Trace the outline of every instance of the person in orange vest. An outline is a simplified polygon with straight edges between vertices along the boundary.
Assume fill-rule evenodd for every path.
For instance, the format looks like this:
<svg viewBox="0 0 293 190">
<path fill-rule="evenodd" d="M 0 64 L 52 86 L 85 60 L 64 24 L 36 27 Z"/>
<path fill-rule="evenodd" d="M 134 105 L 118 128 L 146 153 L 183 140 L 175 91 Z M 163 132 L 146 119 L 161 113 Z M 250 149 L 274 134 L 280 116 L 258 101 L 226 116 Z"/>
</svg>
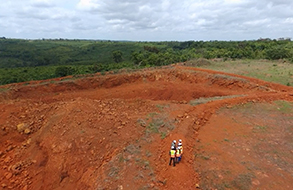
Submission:
<svg viewBox="0 0 293 190">
<path fill-rule="evenodd" d="M 176 154 L 177 154 L 178 151 L 178 156 L 176 155 L 177 159 L 177 162 L 180 162 L 182 157 L 183 151 L 182 141 L 183 140 L 179 139 L 178 146 L 177 145 L 177 150 Z"/>
<path fill-rule="evenodd" d="M 179 163 L 181 159 L 181 151 L 180 147 L 177 147 L 176 154 L 176 162 Z"/>
<path fill-rule="evenodd" d="M 170 159 L 169 164 L 170 166 L 172 161 L 173 161 L 173 165 L 175 168 L 176 156 L 176 148 L 172 146 L 170 152 L 169 151 Z"/>
</svg>

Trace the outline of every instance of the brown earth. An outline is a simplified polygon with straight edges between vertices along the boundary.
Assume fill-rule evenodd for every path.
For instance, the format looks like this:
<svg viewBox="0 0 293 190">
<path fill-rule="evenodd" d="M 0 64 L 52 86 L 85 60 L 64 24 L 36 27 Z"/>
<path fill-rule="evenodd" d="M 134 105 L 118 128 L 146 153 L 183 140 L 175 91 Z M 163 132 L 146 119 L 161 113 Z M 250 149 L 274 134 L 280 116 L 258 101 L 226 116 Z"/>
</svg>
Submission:
<svg viewBox="0 0 293 190">
<path fill-rule="evenodd" d="M 35 190 L 58 189 L 194 189 L 292 189 L 293 162 L 292 157 L 293 144 L 292 139 L 293 114 L 290 107 L 288 112 L 275 111 L 274 107 L 276 99 L 293 102 L 293 88 L 242 76 L 213 71 L 180 66 L 167 67 L 145 70 L 129 73 L 98 75 L 75 79 L 69 77 L 51 80 L 39 81 L 2 86 L 0 101 L 0 184 L 2 189 L 31 189 Z M 168 154 L 172 139 L 183 139 L 184 154 L 181 162 L 174 167 L 168 165 L 169 159 Z"/>
</svg>

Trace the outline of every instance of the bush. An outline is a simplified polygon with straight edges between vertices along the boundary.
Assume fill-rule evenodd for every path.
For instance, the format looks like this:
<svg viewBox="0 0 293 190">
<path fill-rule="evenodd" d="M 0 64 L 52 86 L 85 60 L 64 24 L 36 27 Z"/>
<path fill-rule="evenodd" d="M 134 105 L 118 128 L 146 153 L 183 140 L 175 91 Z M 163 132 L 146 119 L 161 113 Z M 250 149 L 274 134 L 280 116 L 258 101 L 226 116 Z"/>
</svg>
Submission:
<svg viewBox="0 0 293 190">
<path fill-rule="evenodd" d="M 58 77 L 62 77 L 70 75 L 73 75 L 75 73 L 75 69 L 71 67 L 63 66 L 59 66 L 61 67 L 57 67 L 55 71 L 55 76 Z"/>
</svg>

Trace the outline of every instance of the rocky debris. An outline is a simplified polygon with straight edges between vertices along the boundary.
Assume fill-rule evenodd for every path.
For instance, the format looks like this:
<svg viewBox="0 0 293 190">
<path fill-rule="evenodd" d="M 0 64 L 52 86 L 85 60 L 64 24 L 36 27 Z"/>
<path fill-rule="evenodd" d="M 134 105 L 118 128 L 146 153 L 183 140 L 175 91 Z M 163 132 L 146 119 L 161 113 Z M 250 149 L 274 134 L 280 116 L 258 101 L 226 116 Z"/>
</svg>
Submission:
<svg viewBox="0 0 293 190">
<path fill-rule="evenodd" d="M 23 134 L 23 133 L 28 135 L 29 134 L 32 132 L 30 128 L 29 129 L 29 125 L 24 123 L 21 123 L 16 126 L 18 127 L 16 127 L 18 132 L 22 134 Z"/>
<path fill-rule="evenodd" d="M 25 125 L 27 124 L 21 123 L 17 125 L 17 131 L 21 133 L 22 132 L 29 126 Z"/>
<path fill-rule="evenodd" d="M 24 130 L 24 134 L 30 134 L 31 132 L 31 130 L 27 128 L 27 129 Z"/>
<path fill-rule="evenodd" d="M 16 147 L 15 145 L 11 146 L 13 145 L 9 145 L 6 150 L 6 152 L 8 152 L 12 150 Z M 1 156 L 1 152 L 0 154 Z"/>
</svg>

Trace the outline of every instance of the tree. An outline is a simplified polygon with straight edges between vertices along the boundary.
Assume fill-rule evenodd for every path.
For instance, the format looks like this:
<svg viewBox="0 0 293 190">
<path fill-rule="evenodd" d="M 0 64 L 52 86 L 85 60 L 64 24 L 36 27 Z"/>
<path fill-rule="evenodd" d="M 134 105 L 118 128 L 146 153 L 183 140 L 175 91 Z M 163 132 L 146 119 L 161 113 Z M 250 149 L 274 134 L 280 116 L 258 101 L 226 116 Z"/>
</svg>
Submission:
<svg viewBox="0 0 293 190">
<path fill-rule="evenodd" d="M 56 78 L 57 77 L 62 77 L 74 74 L 75 73 L 75 69 L 71 67 L 63 66 L 59 66 L 61 67 L 57 67 L 55 71 Z"/>
<path fill-rule="evenodd" d="M 121 62 L 122 60 L 122 55 L 123 55 L 121 51 L 119 50 L 115 51 L 113 51 L 112 54 L 113 60 L 117 63 Z"/>
</svg>

